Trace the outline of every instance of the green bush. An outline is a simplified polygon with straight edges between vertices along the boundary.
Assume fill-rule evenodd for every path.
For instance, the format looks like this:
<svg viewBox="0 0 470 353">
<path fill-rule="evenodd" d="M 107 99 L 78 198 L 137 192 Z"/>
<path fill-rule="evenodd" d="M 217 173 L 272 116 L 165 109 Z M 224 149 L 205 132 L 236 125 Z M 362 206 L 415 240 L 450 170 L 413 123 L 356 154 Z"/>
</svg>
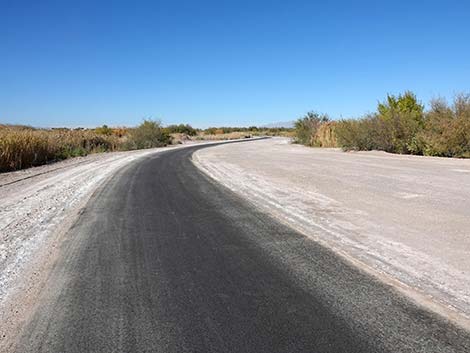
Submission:
<svg viewBox="0 0 470 353">
<path fill-rule="evenodd" d="M 452 157 L 470 157 L 470 95 L 459 94 L 454 98 L 453 106 L 449 106 L 445 100 L 441 99 L 431 101 L 431 110 L 426 114 L 425 129 L 419 136 L 419 141 L 422 146 L 425 155 Z"/>
<path fill-rule="evenodd" d="M 185 134 L 190 136 L 194 136 L 197 134 L 197 130 L 192 127 L 191 125 L 187 124 L 180 124 L 178 125 L 174 124 L 166 127 L 165 129 L 169 134 L 176 133 L 180 133 Z"/>
<path fill-rule="evenodd" d="M 408 91 L 397 96 L 389 95 L 383 103 L 379 103 L 377 117 L 380 122 L 380 134 L 372 137 L 376 137 L 376 148 L 384 151 L 395 153 L 409 153 L 422 154 L 423 151 L 419 149 L 415 141 L 417 134 L 423 130 L 425 121 L 424 112 L 424 106 L 420 103 L 412 92 Z"/>
<path fill-rule="evenodd" d="M 358 120 L 354 119 L 340 120 L 336 125 L 335 130 L 338 146 L 342 147 L 345 150 L 367 150 L 380 149 L 379 144 L 384 145 L 388 137 L 385 133 L 385 129 L 383 127 L 383 123 L 378 119 L 377 115 L 370 115 Z"/>
<path fill-rule="evenodd" d="M 394 153 L 402 153 L 423 154 L 423 145 L 420 139 L 420 135 L 424 129 L 425 125 L 425 119 L 424 106 L 419 102 L 414 94 L 408 91 L 397 96 L 392 95 L 388 95 L 385 101 L 378 104 L 377 112 L 360 119 L 349 119 L 340 121 L 335 129 L 339 146 L 346 150 L 381 150 Z"/>
<path fill-rule="evenodd" d="M 144 120 L 139 126 L 131 130 L 129 139 L 128 144 L 129 149 L 141 149 L 157 147 L 166 146 L 171 142 L 171 138 L 169 134 L 162 127 L 160 122 L 152 120 Z"/>
<path fill-rule="evenodd" d="M 456 96 L 451 106 L 443 99 L 432 100 L 428 111 L 424 111 L 424 107 L 412 92 L 406 92 L 402 95 L 387 97 L 386 101 L 378 105 L 378 112 L 360 119 L 350 119 L 339 121 L 335 128 L 338 145 L 346 150 L 381 150 L 394 153 L 402 153 L 449 157 L 470 157 L 470 95 L 461 94 Z"/>
</svg>

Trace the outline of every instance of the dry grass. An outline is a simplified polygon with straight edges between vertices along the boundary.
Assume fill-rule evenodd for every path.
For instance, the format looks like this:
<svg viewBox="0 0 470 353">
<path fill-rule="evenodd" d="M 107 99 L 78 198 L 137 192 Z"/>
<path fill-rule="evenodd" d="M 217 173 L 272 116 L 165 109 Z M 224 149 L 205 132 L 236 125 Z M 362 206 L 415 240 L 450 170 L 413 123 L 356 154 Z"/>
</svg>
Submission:
<svg viewBox="0 0 470 353">
<path fill-rule="evenodd" d="M 235 128 L 214 128 L 198 131 L 187 125 L 173 125 L 164 129 L 158 121 L 144 120 L 139 126 L 132 128 L 111 128 L 105 125 L 94 129 L 36 129 L 28 126 L 0 125 L 0 172 L 12 171 L 39 165 L 67 158 L 86 155 L 92 153 L 157 147 L 166 145 L 170 143 L 181 143 L 187 140 L 207 140 L 211 141 L 240 139 L 260 135 L 285 135 L 292 134 L 292 131 L 277 129 L 240 128 L 240 132 Z M 171 133 L 172 129 L 184 131 Z M 196 136 L 190 135 L 197 132 Z"/>
<path fill-rule="evenodd" d="M 274 129 L 261 129 L 241 131 L 235 131 L 224 133 L 222 129 L 218 129 L 213 133 L 199 132 L 195 139 L 200 140 L 228 140 L 248 138 L 255 136 L 273 136 L 294 137 L 295 133 L 293 129 L 286 130 Z"/>
<path fill-rule="evenodd" d="M 248 132 L 236 132 L 224 133 L 220 131 L 220 133 L 210 134 L 206 134 L 202 133 L 198 134 L 195 138 L 197 140 L 206 140 L 210 141 L 215 140 L 232 140 L 237 139 L 248 138 L 252 135 Z"/>
<path fill-rule="evenodd" d="M 109 136 L 98 134 L 91 130 L 79 130 L 57 129 L 52 130 L 40 129 L 36 129 L 20 126 L 6 126 L 0 126 L 0 172 L 11 171 L 47 163 L 56 160 L 77 156 L 82 156 L 91 153 L 118 150 L 122 144 L 123 139 L 113 135 Z"/>
<path fill-rule="evenodd" d="M 337 147 L 338 145 L 335 130 L 336 123 L 332 121 L 324 123 L 319 127 L 314 137 L 314 145 L 320 147 Z"/>
</svg>

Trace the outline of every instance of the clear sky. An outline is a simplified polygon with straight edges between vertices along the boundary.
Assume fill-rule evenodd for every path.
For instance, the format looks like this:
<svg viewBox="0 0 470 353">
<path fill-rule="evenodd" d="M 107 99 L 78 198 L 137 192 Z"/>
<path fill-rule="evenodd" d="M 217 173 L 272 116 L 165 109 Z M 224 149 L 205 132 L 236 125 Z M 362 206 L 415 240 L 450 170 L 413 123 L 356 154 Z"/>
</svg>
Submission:
<svg viewBox="0 0 470 353">
<path fill-rule="evenodd" d="M 203 1 L 42 1 L 0 0 L 0 122 L 47 126 L 135 125 L 145 117 L 160 118 L 165 123 L 187 122 L 199 127 L 218 125 L 261 125 L 267 123 L 292 120 L 310 110 L 328 113 L 333 117 L 355 117 L 374 110 L 377 102 L 389 94 L 411 89 L 425 102 L 436 96 L 452 97 L 455 92 L 470 92 L 470 0 L 415 1 L 411 0 L 381 1 Z"/>
</svg>

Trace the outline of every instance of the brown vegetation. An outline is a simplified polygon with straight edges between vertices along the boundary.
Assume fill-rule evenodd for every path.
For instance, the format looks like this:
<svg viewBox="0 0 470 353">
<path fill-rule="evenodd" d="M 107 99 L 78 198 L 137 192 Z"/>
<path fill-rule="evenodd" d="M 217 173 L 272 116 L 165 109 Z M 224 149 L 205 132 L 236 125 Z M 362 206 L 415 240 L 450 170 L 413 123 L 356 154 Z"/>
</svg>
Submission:
<svg viewBox="0 0 470 353">
<path fill-rule="evenodd" d="M 155 147 L 166 145 L 170 142 L 170 138 L 163 130 L 158 122 L 150 121 L 145 121 L 139 126 L 132 129 L 111 129 L 106 126 L 94 129 L 36 129 L 31 127 L 23 126 L 0 125 L 0 172 L 16 170 L 44 164 L 53 161 L 79 156 L 83 156 L 92 153 Z"/>
<path fill-rule="evenodd" d="M 107 136 L 96 133 L 90 130 L 80 130 L 58 129 L 48 130 L 14 126 L 4 126 L 0 128 L 0 172 L 20 169 L 47 163 L 51 161 L 63 159 L 74 156 L 81 156 L 91 153 L 116 150 L 120 144 L 119 138 L 115 136 Z"/>
<path fill-rule="evenodd" d="M 333 122 L 325 115 L 310 113 L 297 121 L 296 126 L 296 141 L 305 145 L 319 147 L 340 147 L 346 150 L 381 150 L 393 153 L 451 157 L 470 157 L 470 95 L 461 94 L 456 96 L 452 105 L 441 99 L 433 100 L 430 105 L 430 109 L 426 111 L 423 105 L 412 92 L 406 92 L 397 96 L 389 95 L 386 100 L 378 105 L 377 112 L 358 119 L 347 119 Z"/>
<path fill-rule="evenodd" d="M 263 135 L 285 135 L 292 134 L 292 129 L 277 128 L 233 127 L 209 128 L 205 130 L 196 129 L 187 124 L 171 125 L 163 128 L 158 121 L 144 120 L 140 125 L 134 128 L 121 127 L 117 128 L 112 128 L 105 125 L 92 129 L 69 129 L 65 128 L 55 129 L 38 129 L 26 126 L 0 125 L 0 172 L 11 171 L 40 165 L 67 158 L 86 155 L 91 153 L 149 148 L 164 146 L 171 143 L 180 143 L 190 140 L 222 140 L 237 139 Z"/>
</svg>

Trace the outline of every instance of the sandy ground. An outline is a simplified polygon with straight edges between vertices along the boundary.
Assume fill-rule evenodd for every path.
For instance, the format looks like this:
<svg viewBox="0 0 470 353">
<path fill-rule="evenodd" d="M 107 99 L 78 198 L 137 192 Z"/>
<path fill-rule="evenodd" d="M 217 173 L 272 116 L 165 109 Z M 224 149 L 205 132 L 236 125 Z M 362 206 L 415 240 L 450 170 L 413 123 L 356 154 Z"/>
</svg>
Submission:
<svg viewBox="0 0 470 353">
<path fill-rule="evenodd" d="M 13 330 L 27 319 L 28 311 L 49 272 L 58 252 L 63 236 L 74 223 L 84 206 L 91 196 L 102 184 L 123 167 L 141 158 L 160 152 L 195 144 L 191 142 L 184 145 L 146 150 L 96 154 L 15 172 L 0 174 L 0 323 L 0 339 L 6 330 Z"/>
<path fill-rule="evenodd" d="M 465 160 L 394 155 L 378 152 L 342 152 L 336 149 L 315 149 L 291 144 L 285 139 L 277 138 L 250 143 L 218 146 L 197 151 L 193 156 L 194 163 L 210 176 L 249 200 L 258 207 L 298 230 L 336 251 L 367 270 L 377 275 L 431 308 L 467 325 L 470 314 L 470 160 Z"/>
</svg>

